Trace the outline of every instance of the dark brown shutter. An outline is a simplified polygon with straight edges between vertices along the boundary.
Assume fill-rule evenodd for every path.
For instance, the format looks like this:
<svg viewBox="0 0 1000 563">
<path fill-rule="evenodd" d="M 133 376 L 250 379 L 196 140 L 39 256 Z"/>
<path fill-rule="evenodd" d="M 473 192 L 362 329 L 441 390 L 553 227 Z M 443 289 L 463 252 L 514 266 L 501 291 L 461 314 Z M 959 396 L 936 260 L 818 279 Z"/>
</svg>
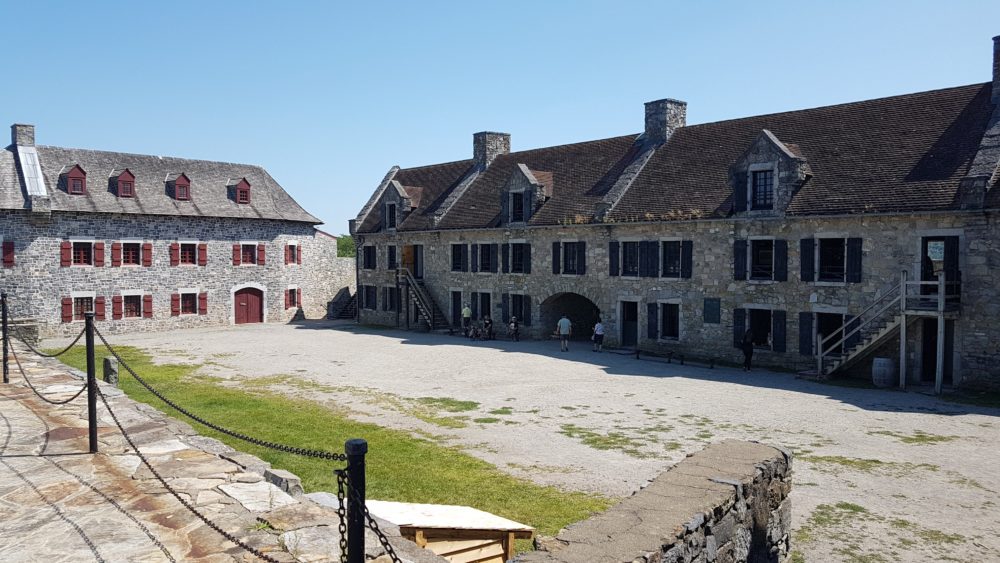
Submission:
<svg viewBox="0 0 1000 563">
<path fill-rule="evenodd" d="M 265 244 L 262 243 L 257 245 L 257 264 L 261 266 L 265 265 Z"/>
<path fill-rule="evenodd" d="M 174 242 L 170 244 L 169 251 L 169 260 L 170 266 L 179 266 L 179 257 L 180 247 L 179 243 Z"/>
<path fill-rule="evenodd" d="M 787 254 L 787 241 L 782 239 L 777 239 L 773 241 L 774 255 L 774 265 L 773 272 L 775 281 L 787 281 L 787 263 L 788 259 Z"/>
<path fill-rule="evenodd" d="M 62 241 L 60 247 L 60 267 L 67 267 L 71 266 L 72 262 L 72 243 L 69 241 Z"/>
<path fill-rule="evenodd" d="M 296 245 L 296 263 L 299 265 L 303 264 L 302 263 L 302 255 L 303 249 L 301 245 Z"/>
<path fill-rule="evenodd" d="M 61 303 L 61 318 L 63 323 L 68 323 L 73 321 L 73 299 L 70 297 L 63 297 Z"/>
<path fill-rule="evenodd" d="M 152 266 L 153 260 L 153 248 L 152 243 L 146 242 L 148 243 L 143 243 L 141 248 L 142 254 L 142 264 L 144 267 L 148 267 Z"/>
<path fill-rule="evenodd" d="M 284 308 L 287 309 L 290 307 L 290 291 L 292 290 L 286 289 L 284 292 Z"/>
<path fill-rule="evenodd" d="M 846 281 L 849 283 L 860 283 L 862 280 L 862 238 L 848 238 L 846 241 Z"/>
<path fill-rule="evenodd" d="M 480 245 L 476 244 L 471 244 L 471 272 L 479 272 Z"/>
<path fill-rule="evenodd" d="M 786 352 L 786 312 L 782 310 L 774 310 L 772 313 L 772 351 L 783 353 Z"/>
<path fill-rule="evenodd" d="M 814 356 L 813 345 L 814 336 L 813 331 L 813 312 L 799 312 L 799 351 L 802 356 Z"/>
<path fill-rule="evenodd" d="M 746 309 L 739 308 L 741 309 L 734 309 L 733 314 L 733 339 L 734 345 L 738 348 L 742 348 L 742 343 L 744 335 L 746 331 Z"/>
<path fill-rule="evenodd" d="M 103 267 L 105 262 L 104 258 L 105 244 L 104 242 L 95 242 L 93 248 L 93 263 L 95 267 Z"/>
<path fill-rule="evenodd" d="M 241 244 L 234 244 L 232 251 L 232 261 L 233 265 L 237 266 L 241 264 Z"/>
<path fill-rule="evenodd" d="M 530 297 L 527 295 L 522 295 L 522 314 L 520 318 L 522 325 L 526 326 L 530 326 L 532 321 L 531 320 L 532 306 Z"/>
<path fill-rule="evenodd" d="M 557 241 L 552 243 L 552 274 L 560 274 L 561 270 L 561 243 Z"/>
<path fill-rule="evenodd" d="M 654 340 L 658 339 L 658 313 L 659 305 L 656 303 L 647 303 L 647 335 L 649 339 Z"/>
<path fill-rule="evenodd" d="M 119 242 L 113 242 L 111 246 L 111 267 L 120 267 L 122 262 L 122 244 Z"/>
<path fill-rule="evenodd" d="M 734 240 L 734 280 L 747 280 L 747 241 L 742 239 Z"/>
<path fill-rule="evenodd" d="M 143 318 L 153 318 L 153 297 L 150 293 L 143 296 Z"/>
<path fill-rule="evenodd" d="M 503 243 L 501 246 L 501 251 L 502 273 L 509 273 L 510 269 L 509 265 L 510 263 L 510 243 Z"/>
<path fill-rule="evenodd" d="M 489 271 L 493 273 L 498 272 L 498 244 L 489 244 L 490 263 L 490 267 Z"/>
<path fill-rule="evenodd" d="M 198 265 L 203 266 L 207 265 L 207 243 L 198 243 Z"/>
<path fill-rule="evenodd" d="M 289 266 L 290 262 L 291 245 L 287 244 L 285 245 L 284 254 L 284 264 Z"/>
<path fill-rule="evenodd" d="M 609 276 L 619 276 L 620 258 L 620 243 L 617 241 L 609 241 Z"/>
<path fill-rule="evenodd" d="M 812 282 L 815 278 L 815 254 L 816 240 L 812 238 L 800 239 L 800 273 L 801 281 L 806 282 Z"/>
<path fill-rule="evenodd" d="M 96 296 L 94 303 L 95 321 L 104 321 L 106 317 L 106 298 L 103 296 Z"/>
<path fill-rule="evenodd" d="M 112 316 L 113 320 L 119 320 L 123 318 L 123 297 L 120 295 L 116 295 L 112 297 Z"/>
<path fill-rule="evenodd" d="M 532 258 L 531 257 L 531 243 L 524 243 L 524 273 L 529 274 L 531 273 Z"/>
<path fill-rule="evenodd" d="M 586 242 L 582 241 L 577 243 L 577 275 L 584 275 L 586 272 Z"/>
<path fill-rule="evenodd" d="M 462 265 L 461 272 L 469 272 L 469 246 L 464 244 L 461 247 L 461 261 Z"/>
<path fill-rule="evenodd" d="M 171 296 L 171 303 L 170 308 L 171 312 L 171 316 L 179 316 L 180 312 L 180 302 L 181 296 L 177 293 L 173 293 Z"/>
<path fill-rule="evenodd" d="M 691 278 L 693 271 L 693 241 L 689 240 L 685 240 L 681 242 L 681 263 L 680 278 Z"/>
<path fill-rule="evenodd" d="M 747 172 L 742 170 L 736 172 L 733 177 L 734 202 L 733 207 L 733 212 L 740 212 L 748 210 L 747 185 Z"/>
<path fill-rule="evenodd" d="M 207 300 L 208 296 L 207 292 L 203 292 L 198 294 L 198 315 L 207 315 Z"/>
<path fill-rule="evenodd" d="M 300 287 L 294 291 L 296 291 L 296 303 L 297 307 L 302 308 L 302 291 Z M 394 311 L 398 306 L 398 295 L 394 293 L 393 294 L 394 297 L 397 297 L 396 302 L 397 300 L 397 307 L 394 307 Z M 391 292 L 396 288 L 391 288 L 390 291 Z"/>
<path fill-rule="evenodd" d="M 507 293 L 503 293 L 501 296 L 501 319 L 503 323 L 509 323 L 510 295 Z"/>
<path fill-rule="evenodd" d="M 14 242 L 12 241 L 4 241 L 2 246 L 3 260 L 3 266 L 6 268 L 11 268 L 15 265 Z"/>
</svg>

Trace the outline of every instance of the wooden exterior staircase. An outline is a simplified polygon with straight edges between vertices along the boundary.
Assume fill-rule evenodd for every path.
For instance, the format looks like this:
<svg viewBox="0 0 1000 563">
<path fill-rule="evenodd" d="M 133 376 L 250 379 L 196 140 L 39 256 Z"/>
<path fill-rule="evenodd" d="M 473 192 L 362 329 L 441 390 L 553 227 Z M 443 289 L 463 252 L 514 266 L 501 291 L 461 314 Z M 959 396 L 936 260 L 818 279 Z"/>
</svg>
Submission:
<svg viewBox="0 0 1000 563">
<path fill-rule="evenodd" d="M 397 273 L 397 279 L 407 290 L 409 308 L 415 305 L 419 313 L 419 318 L 414 320 L 425 325 L 430 330 L 450 330 L 450 324 L 448 319 L 426 289 L 422 280 L 416 279 L 408 268 L 398 268 Z"/>
<path fill-rule="evenodd" d="M 939 321 L 939 331 L 943 332 L 944 320 L 957 318 L 960 313 L 960 272 L 950 276 L 940 273 L 935 281 L 907 280 L 907 271 L 902 271 L 899 283 L 880 294 L 865 310 L 829 335 L 819 338 L 816 352 L 817 370 L 811 374 L 826 378 L 843 371 L 869 356 L 894 337 L 900 336 L 900 387 L 905 386 L 905 363 L 906 327 L 918 317 L 937 317 Z M 943 366 L 939 365 L 937 380 L 939 393 Z M 943 345 L 944 338 L 939 338 L 939 347 Z M 939 351 L 938 359 L 944 355 Z"/>
</svg>

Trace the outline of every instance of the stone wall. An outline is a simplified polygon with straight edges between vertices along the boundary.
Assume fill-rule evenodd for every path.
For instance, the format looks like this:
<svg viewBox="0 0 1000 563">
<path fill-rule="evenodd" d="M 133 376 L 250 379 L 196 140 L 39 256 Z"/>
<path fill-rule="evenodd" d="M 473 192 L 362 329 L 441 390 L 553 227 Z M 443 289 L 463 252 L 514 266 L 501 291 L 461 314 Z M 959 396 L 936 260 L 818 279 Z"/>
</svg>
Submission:
<svg viewBox="0 0 1000 563">
<path fill-rule="evenodd" d="M 612 561 L 690 563 L 735 563 L 740 562 L 779 563 L 785 561 L 790 551 L 791 507 L 791 456 L 775 448 L 751 442 L 723 441 L 712 445 L 680 462 L 635 494 L 605 512 L 562 530 L 556 538 L 539 542 L 544 549 L 519 556 L 515 561 L 522 563 L 589 563 L 595 561 Z"/>
<path fill-rule="evenodd" d="M 606 342 L 618 345 L 622 333 L 621 302 L 637 302 L 639 346 L 649 351 L 682 353 L 690 357 L 740 362 L 740 352 L 734 345 L 734 309 L 757 308 L 785 311 L 785 352 L 762 348 L 754 354 L 757 364 L 800 370 L 815 368 L 811 339 L 809 349 L 799 349 L 799 314 L 803 312 L 857 315 L 885 291 L 898 284 L 902 269 L 912 275 L 920 270 L 921 236 L 958 236 L 963 284 L 963 310 L 955 325 L 953 368 L 956 382 L 964 386 L 1000 388 L 1000 323 L 994 322 L 1000 313 L 1000 300 L 992 272 L 1000 268 L 1000 226 L 995 215 L 979 213 L 834 217 L 782 217 L 546 227 L 366 234 L 358 237 L 359 244 L 374 244 L 378 249 L 378 270 L 360 270 L 361 284 L 394 285 L 385 263 L 386 245 L 424 244 L 424 281 L 445 315 L 451 316 L 451 291 L 462 291 L 464 302 L 472 292 L 491 292 L 494 318 L 499 318 L 502 293 L 521 293 L 531 297 L 533 326 L 525 327 L 526 336 L 543 337 L 555 328 L 539 325 L 546 300 L 564 293 L 576 293 L 592 301 L 600 310 L 607 329 Z M 693 266 L 691 279 L 609 276 L 609 241 L 660 240 L 671 238 L 693 241 Z M 799 239 L 828 237 L 862 237 L 862 274 L 860 283 L 801 281 Z M 532 244 L 531 274 L 451 272 L 451 244 L 504 244 L 524 240 Z M 768 236 L 788 242 L 787 282 L 734 280 L 734 240 Z M 673 340 L 647 338 L 646 304 L 669 300 L 680 300 L 680 338 Z M 581 276 L 551 273 L 552 243 L 556 241 L 586 241 L 587 273 Z M 908 379 L 920 378 L 921 342 L 911 330 L 909 341 Z M 707 297 L 721 300 L 720 323 L 705 322 L 704 303 Z M 396 316 L 362 311 L 360 321 L 394 325 Z M 878 350 L 877 354 L 898 359 L 898 348 Z M 588 333 L 591 327 L 575 327 Z"/>
<path fill-rule="evenodd" d="M 233 323 L 233 293 L 241 287 L 254 287 L 264 290 L 266 322 L 288 322 L 300 312 L 295 308 L 285 308 L 284 293 L 290 287 L 302 288 L 302 315 L 307 318 L 324 318 L 330 301 L 341 287 L 353 287 L 355 278 L 353 258 L 337 258 L 336 240 L 305 223 L 219 218 L 54 213 L 46 220 L 22 211 L 0 211 L 0 238 L 15 243 L 15 267 L 0 269 L 0 284 L 9 293 L 12 316 L 37 319 L 43 336 L 65 335 L 80 331 L 80 323 L 61 323 L 61 299 L 77 292 L 89 292 L 106 298 L 106 320 L 98 325 L 103 332 L 142 332 Z M 105 266 L 60 266 L 60 242 L 71 239 L 89 239 L 105 242 Z M 153 295 L 153 318 L 112 320 L 112 297 L 129 291 Z M 111 243 L 124 240 L 150 242 L 153 246 L 153 266 L 111 266 Z M 181 289 L 191 289 L 209 294 L 207 314 L 171 316 L 171 295 Z M 207 244 L 207 265 L 170 266 L 170 244 L 179 241 L 197 241 Z M 266 244 L 264 265 L 232 265 L 232 244 L 251 241 Z M 297 241 L 303 257 L 301 264 L 286 265 L 284 259 L 285 245 Z"/>
</svg>

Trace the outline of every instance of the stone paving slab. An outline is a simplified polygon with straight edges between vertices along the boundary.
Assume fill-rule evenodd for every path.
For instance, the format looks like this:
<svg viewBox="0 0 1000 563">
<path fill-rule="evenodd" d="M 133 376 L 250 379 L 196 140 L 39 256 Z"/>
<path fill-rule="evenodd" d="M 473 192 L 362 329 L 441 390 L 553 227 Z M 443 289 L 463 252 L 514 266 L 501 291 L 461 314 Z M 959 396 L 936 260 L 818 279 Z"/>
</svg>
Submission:
<svg viewBox="0 0 1000 563">
<path fill-rule="evenodd" d="M 0 384 L 0 562 L 43 561 L 189 561 L 194 563 L 253 561 L 255 557 L 207 526 L 165 490 L 125 441 L 104 406 L 98 402 L 99 454 L 89 454 L 85 393 L 67 405 L 49 405 L 34 395 L 12 362 L 11 384 Z M 224 530 L 279 561 L 340 561 L 337 511 L 317 504 L 300 494 L 297 499 L 263 478 L 269 464 L 210 438 L 198 436 L 190 426 L 170 418 L 150 406 L 134 402 L 117 389 L 99 383 L 112 408 L 140 450 L 172 488 Z M 53 399 L 67 398 L 80 389 L 81 380 L 55 360 L 41 359 L 18 347 L 20 362 L 38 390 Z M 441 560 L 400 537 L 399 530 L 387 525 L 384 529 L 398 552 L 410 563 L 429 563 Z M 384 554 L 375 536 L 368 536 L 369 558 Z M 269 530 L 258 518 L 268 517 L 278 525 Z M 283 480 L 298 481 L 291 473 L 275 471 Z"/>
</svg>

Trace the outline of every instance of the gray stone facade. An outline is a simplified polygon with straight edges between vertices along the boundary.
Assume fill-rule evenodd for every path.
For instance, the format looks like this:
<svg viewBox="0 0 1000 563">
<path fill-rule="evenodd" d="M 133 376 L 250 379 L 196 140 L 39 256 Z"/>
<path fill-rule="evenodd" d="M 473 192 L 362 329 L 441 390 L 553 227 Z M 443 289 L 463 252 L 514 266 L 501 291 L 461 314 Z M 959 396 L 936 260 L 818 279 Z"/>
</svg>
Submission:
<svg viewBox="0 0 1000 563">
<path fill-rule="evenodd" d="M 61 299 L 75 295 L 91 294 L 106 297 L 106 319 L 97 326 L 106 333 L 166 330 L 233 323 L 233 295 L 236 290 L 248 286 L 263 290 L 265 322 L 288 322 L 299 314 L 298 308 L 285 308 L 284 291 L 290 288 L 302 288 L 302 314 L 307 318 L 324 318 L 328 303 L 342 287 L 354 287 L 354 259 L 337 257 L 336 239 L 317 231 L 310 224 L 244 219 L 164 217 L 55 213 L 40 223 L 28 211 L 0 211 L 0 237 L 15 244 L 15 267 L 0 269 L 0 282 L 9 295 L 12 316 L 35 319 L 43 336 L 62 335 L 79 332 L 80 322 L 64 323 L 61 319 Z M 60 244 L 66 240 L 104 241 L 106 258 L 104 266 L 60 266 Z M 115 241 L 139 241 L 153 244 L 152 266 L 111 266 L 110 248 Z M 135 293 L 153 296 L 153 317 L 112 320 L 112 296 Z M 170 266 L 170 244 L 180 241 L 207 243 L 207 264 Z M 171 294 L 188 289 L 207 294 L 207 313 L 171 316 Z M 265 244 L 265 265 L 232 265 L 233 243 L 250 242 Z M 296 242 L 302 253 L 302 264 L 284 264 L 285 244 Z"/>
<path fill-rule="evenodd" d="M 423 245 L 423 277 L 425 285 L 445 314 L 450 316 L 451 291 L 461 291 L 466 303 L 473 292 L 492 294 L 492 317 L 501 319 L 502 293 L 522 293 L 531 297 L 532 326 L 523 328 L 523 335 L 546 339 L 554 330 L 550 309 L 558 309 L 558 296 L 577 293 L 598 306 L 607 330 L 606 343 L 616 346 L 621 340 L 621 302 L 638 302 L 638 345 L 646 350 L 684 354 L 689 358 L 737 363 L 743 356 L 734 345 L 733 310 L 739 308 L 775 309 L 786 312 L 785 352 L 758 349 L 754 356 L 761 365 L 805 370 L 815 366 L 815 358 L 799 353 L 799 312 L 857 315 L 880 293 L 899 283 L 901 271 L 920 272 L 921 237 L 950 235 L 960 237 L 963 311 L 955 322 L 953 370 L 955 381 L 968 386 L 997 386 L 996 366 L 1000 360 L 1000 326 L 994 321 L 1000 313 L 992 271 L 1000 267 L 1000 221 L 995 213 L 964 214 L 886 215 L 864 217 L 766 218 L 510 229 L 366 234 L 358 238 L 360 247 L 371 244 L 377 247 L 378 269 L 359 269 L 359 284 L 394 288 L 396 275 L 386 267 L 387 245 L 398 245 L 400 255 L 405 245 Z M 693 251 L 691 279 L 609 276 L 609 245 L 610 241 L 691 239 Z M 801 281 L 799 240 L 805 238 L 841 238 L 860 237 L 863 242 L 861 283 Z M 451 244 L 504 244 L 517 241 L 531 241 L 532 261 L 531 274 L 451 272 Z M 756 237 L 773 237 L 788 241 L 787 281 L 734 280 L 734 242 Z M 647 304 L 676 300 L 680 302 L 680 334 L 678 339 L 648 339 Z M 585 275 L 552 274 L 552 242 L 583 241 L 588 245 Z M 919 329 L 910 329 L 909 381 L 920 381 L 922 350 Z M 382 289 L 378 290 L 378 311 L 360 310 L 360 322 L 397 326 L 397 314 L 382 310 Z M 704 322 L 704 299 L 721 301 L 721 317 L 718 323 Z M 873 356 L 895 357 L 897 349 L 891 342 Z M 575 328 L 590 336 L 590 325 Z M 865 364 L 854 371 L 862 374 L 871 364 Z M 406 320 L 405 313 L 399 316 L 400 327 Z"/>
</svg>

